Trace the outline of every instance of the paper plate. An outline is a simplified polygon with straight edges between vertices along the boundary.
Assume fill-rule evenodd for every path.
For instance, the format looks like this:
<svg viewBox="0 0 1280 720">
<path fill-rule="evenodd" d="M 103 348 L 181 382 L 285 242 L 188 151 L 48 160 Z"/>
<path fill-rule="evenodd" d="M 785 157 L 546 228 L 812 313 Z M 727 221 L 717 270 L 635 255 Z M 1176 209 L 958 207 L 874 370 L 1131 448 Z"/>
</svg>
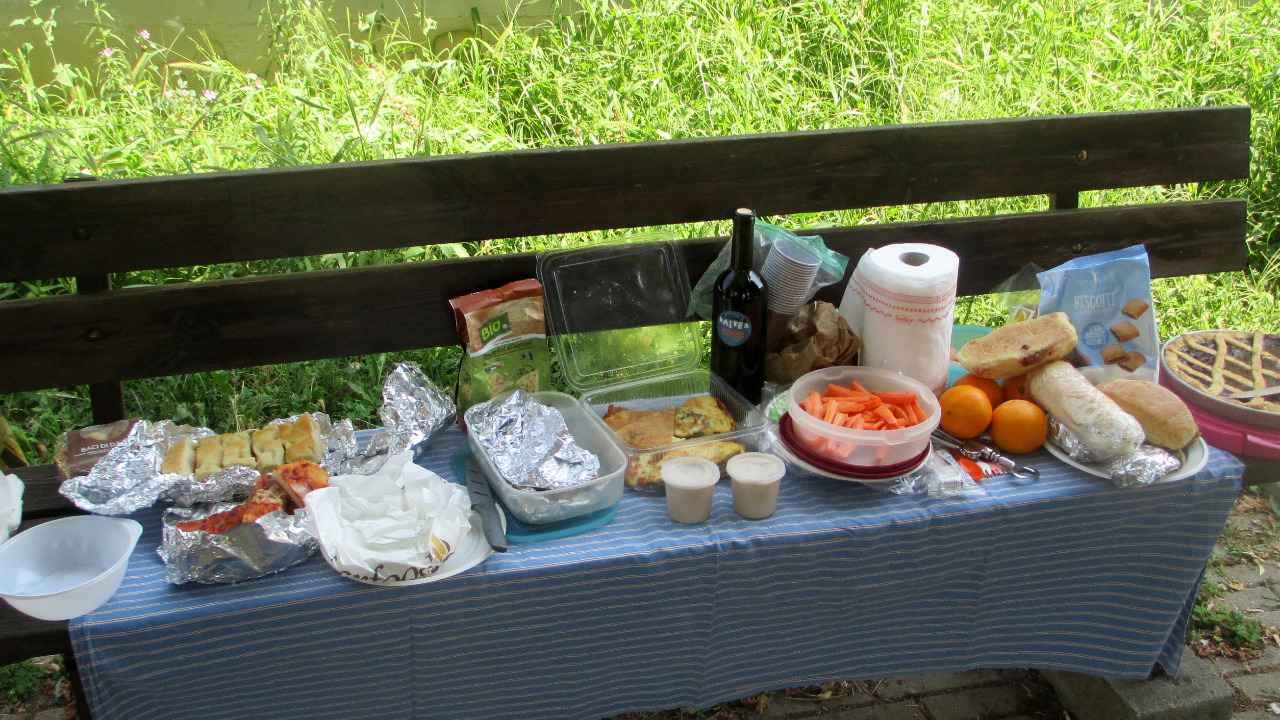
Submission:
<svg viewBox="0 0 1280 720">
<path fill-rule="evenodd" d="M 1207 446 L 1203 438 L 1198 436 L 1185 451 L 1186 459 L 1181 468 L 1157 482 L 1171 482 L 1181 480 L 1196 474 L 1204 468 L 1208 459 L 1208 451 Z M 1062 462 L 1072 467 L 1094 476 L 1109 480 L 1110 478 L 1101 465 L 1080 463 L 1072 459 L 1063 451 L 1051 442 L 1047 442 L 1044 446 L 1049 453 Z"/>
<path fill-rule="evenodd" d="M 373 578 L 365 576 L 358 576 L 339 570 L 322 550 L 320 553 L 336 572 L 346 578 L 366 584 L 385 587 L 396 587 L 416 585 L 443 580 L 455 576 L 484 562 L 494 553 L 484 536 L 481 517 L 474 510 L 468 518 L 471 526 L 456 550 L 433 574 L 419 577 L 399 577 L 395 575 Z M 498 512 L 505 532 L 507 523 L 504 514 Z"/>
</svg>

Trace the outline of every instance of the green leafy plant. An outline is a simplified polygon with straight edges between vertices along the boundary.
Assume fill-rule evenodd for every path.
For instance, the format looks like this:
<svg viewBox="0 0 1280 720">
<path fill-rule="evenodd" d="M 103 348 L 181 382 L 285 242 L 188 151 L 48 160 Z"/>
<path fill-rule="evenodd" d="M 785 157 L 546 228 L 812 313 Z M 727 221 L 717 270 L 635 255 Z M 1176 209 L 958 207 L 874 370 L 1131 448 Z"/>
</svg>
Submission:
<svg viewBox="0 0 1280 720">
<path fill-rule="evenodd" d="M 31 699 L 38 691 L 41 683 L 46 677 L 48 673 L 29 661 L 25 661 L 0 667 L 0 694 L 10 702 L 20 703 Z"/>
</svg>

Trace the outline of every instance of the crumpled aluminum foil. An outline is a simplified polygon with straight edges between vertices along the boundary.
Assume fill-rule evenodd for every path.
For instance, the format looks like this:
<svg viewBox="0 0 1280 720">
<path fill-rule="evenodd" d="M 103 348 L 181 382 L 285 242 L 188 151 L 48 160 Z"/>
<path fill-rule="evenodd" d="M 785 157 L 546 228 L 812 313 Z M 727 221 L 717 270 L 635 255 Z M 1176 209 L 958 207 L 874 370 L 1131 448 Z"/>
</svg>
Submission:
<svg viewBox="0 0 1280 720">
<path fill-rule="evenodd" d="M 416 363 L 404 362 L 397 365 L 383 382 L 383 403 L 379 411 L 383 427 L 372 436 L 362 451 L 353 450 L 330 471 L 336 474 L 371 474 L 378 471 L 388 458 L 408 448 L 416 447 L 452 421 L 456 413 L 456 406 L 451 396 L 440 389 L 430 380 Z"/>
<path fill-rule="evenodd" d="M 1144 444 L 1132 455 L 1112 461 L 1105 465 L 1113 483 L 1118 487 L 1126 487 L 1152 484 L 1178 470 L 1183 465 L 1183 460 L 1175 454 L 1165 449 L 1148 444 Z"/>
<path fill-rule="evenodd" d="M 245 497 L 259 477 L 258 469 L 242 466 L 231 467 L 201 478 L 186 474 L 163 473 L 161 469 L 165 453 L 182 437 L 189 436 L 197 440 L 215 434 L 212 430 L 176 424 L 168 420 L 155 422 L 142 420 L 138 422 L 124 440 L 105 455 L 87 474 L 63 482 L 59 491 L 80 509 L 97 514 L 112 515 L 128 514 L 150 506 L 162 499 L 187 508 L 198 504 L 233 500 Z M 326 447 L 326 457 L 322 464 L 331 472 L 357 452 L 354 430 L 348 419 L 334 425 L 325 413 L 309 413 L 315 421 Z M 289 418 L 273 420 L 268 426 L 296 421 L 300 414 Z"/>
<path fill-rule="evenodd" d="M 1050 416 L 1049 421 L 1049 441 L 1078 463 L 1089 465 L 1100 465 L 1117 488 L 1152 484 L 1178 470 L 1182 465 L 1183 459 L 1168 450 L 1144 443 L 1132 454 L 1102 463 L 1067 427 Z"/>
<path fill-rule="evenodd" d="M 576 442 L 559 410 L 539 402 L 521 389 L 511 393 L 471 407 L 466 411 L 465 418 L 469 433 L 507 483 L 516 489 L 549 490 L 579 487 L 597 479 L 599 472 L 599 459 Z"/>
<path fill-rule="evenodd" d="M 249 524 L 240 525 L 223 534 L 181 530 L 176 527 L 177 522 L 203 517 L 235 507 L 236 503 L 218 503 L 195 508 L 171 508 L 162 515 L 162 542 L 156 550 L 166 565 L 166 580 L 174 585 L 195 582 L 209 584 L 235 583 L 279 572 L 305 561 L 318 550 L 318 543 L 305 528 L 305 509 L 298 509 L 293 516 L 280 511 L 270 513 Z"/>
</svg>

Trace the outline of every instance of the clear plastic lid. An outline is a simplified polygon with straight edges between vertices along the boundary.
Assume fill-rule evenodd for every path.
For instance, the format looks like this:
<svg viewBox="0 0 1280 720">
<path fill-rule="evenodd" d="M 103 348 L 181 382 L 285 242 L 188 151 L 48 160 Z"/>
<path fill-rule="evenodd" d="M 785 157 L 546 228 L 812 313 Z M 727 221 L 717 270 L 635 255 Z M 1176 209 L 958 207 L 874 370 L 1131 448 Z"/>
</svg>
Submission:
<svg viewBox="0 0 1280 720">
<path fill-rule="evenodd" d="M 655 377 L 698 368 L 702 353 L 700 328 L 686 319 L 691 293 L 685 262 L 677 246 L 670 242 L 646 242 L 631 244 L 602 246 L 542 254 L 538 259 L 538 275 L 545 291 L 547 324 L 566 382 L 580 393 L 619 383 Z"/>
</svg>

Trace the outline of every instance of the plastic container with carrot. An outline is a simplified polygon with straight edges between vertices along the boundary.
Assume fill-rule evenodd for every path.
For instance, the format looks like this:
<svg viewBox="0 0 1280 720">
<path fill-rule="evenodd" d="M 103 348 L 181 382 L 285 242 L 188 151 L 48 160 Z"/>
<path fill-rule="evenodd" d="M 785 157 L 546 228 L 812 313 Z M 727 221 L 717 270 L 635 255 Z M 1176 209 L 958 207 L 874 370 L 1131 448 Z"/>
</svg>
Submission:
<svg viewBox="0 0 1280 720">
<path fill-rule="evenodd" d="M 889 466 L 908 461 L 924 452 L 941 416 L 937 399 L 926 386 L 902 374 L 880 369 L 857 367 L 836 367 L 811 372 L 795 382 L 791 389 L 789 412 L 797 440 L 806 445 L 808 450 L 840 463 L 861 467 Z"/>
</svg>

